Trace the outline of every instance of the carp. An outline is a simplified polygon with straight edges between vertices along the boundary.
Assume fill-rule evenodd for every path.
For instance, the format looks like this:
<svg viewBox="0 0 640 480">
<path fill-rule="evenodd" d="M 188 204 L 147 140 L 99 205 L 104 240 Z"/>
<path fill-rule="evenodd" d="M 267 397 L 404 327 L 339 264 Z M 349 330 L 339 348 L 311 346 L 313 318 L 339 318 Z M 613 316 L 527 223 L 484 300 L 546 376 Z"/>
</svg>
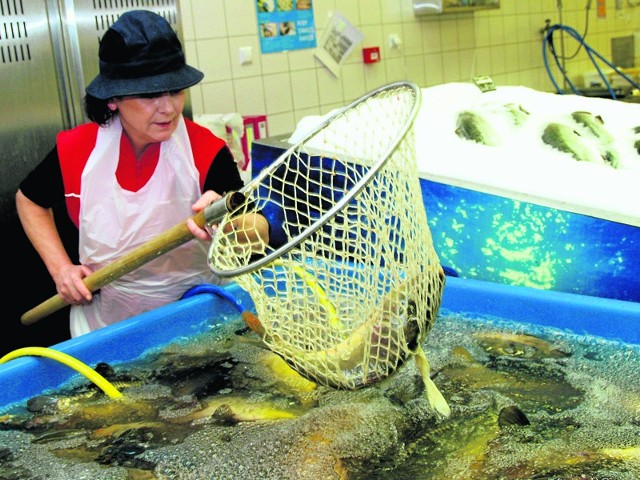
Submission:
<svg viewBox="0 0 640 480">
<path fill-rule="evenodd" d="M 407 290 L 413 287 L 414 282 L 404 282 L 400 288 L 388 292 L 374 312 L 358 326 L 350 331 L 341 342 L 323 349 L 316 349 L 290 343 L 275 329 L 267 328 L 256 314 L 246 311 L 242 313 L 242 317 L 248 327 L 260 337 L 267 347 L 277 354 L 302 376 L 314 382 L 334 388 L 358 389 L 388 377 L 412 356 L 424 382 L 426 395 L 431 407 L 443 417 L 450 416 L 450 408 L 430 376 L 430 367 L 421 345 L 436 318 L 445 281 L 444 272 L 440 266 L 433 286 L 436 300 L 428 304 L 427 318 L 418 318 L 416 301 L 408 297 Z M 399 318 L 394 315 L 404 311 L 406 318 Z M 406 310 L 397 306 L 406 305 Z"/>
</svg>

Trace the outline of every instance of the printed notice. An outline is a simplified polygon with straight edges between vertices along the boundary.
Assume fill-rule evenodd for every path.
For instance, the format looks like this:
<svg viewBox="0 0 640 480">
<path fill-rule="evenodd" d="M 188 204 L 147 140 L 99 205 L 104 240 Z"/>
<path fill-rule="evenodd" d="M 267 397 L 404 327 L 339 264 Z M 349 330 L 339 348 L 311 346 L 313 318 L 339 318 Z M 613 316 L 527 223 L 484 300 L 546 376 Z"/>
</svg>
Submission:
<svg viewBox="0 0 640 480">
<path fill-rule="evenodd" d="M 256 6 L 261 50 L 263 54 L 316 47 L 316 35 L 313 11 L 312 0 L 256 0 Z"/>
<path fill-rule="evenodd" d="M 363 34 L 356 29 L 345 17 L 337 12 L 332 18 L 322 37 L 320 44 L 315 53 L 316 58 L 322 62 L 336 77 L 339 76 L 339 69 L 340 65 L 345 59 L 364 38 Z"/>
</svg>

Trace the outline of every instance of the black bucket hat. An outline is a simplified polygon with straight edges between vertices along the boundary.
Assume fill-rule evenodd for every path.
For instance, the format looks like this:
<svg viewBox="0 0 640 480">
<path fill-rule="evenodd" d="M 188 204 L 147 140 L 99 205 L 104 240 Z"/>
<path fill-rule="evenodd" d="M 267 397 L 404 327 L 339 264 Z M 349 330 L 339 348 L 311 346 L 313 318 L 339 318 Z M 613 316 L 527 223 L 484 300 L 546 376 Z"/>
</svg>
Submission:
<svg viewBox="0 0 640 480">
<path fill-rule="evenodd" d="M 99 48 L 100 72 L 87 87 L 87 94 L 102 100 L 128 95 L 161 93 L 185 89 L 198 83 L 205 76 L 202 72 L 186 64 L 181 44 L 176 34 L 170 25 L 162 16 L 147 10 L 135 10 L 123 13 L 102 37 Z"/>
</svg>

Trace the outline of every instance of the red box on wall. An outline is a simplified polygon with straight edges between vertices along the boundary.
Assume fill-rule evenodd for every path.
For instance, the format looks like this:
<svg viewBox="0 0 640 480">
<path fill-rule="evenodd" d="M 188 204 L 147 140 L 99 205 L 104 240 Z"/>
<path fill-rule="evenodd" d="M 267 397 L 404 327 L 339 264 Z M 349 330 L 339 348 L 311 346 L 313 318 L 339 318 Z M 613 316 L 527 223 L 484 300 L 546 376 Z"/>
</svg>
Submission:
<svg viewBox="0 0 640 480">
<path fill-rule="evenodd" d="M 365 64 L 376 63 L 380 61 L 380 52 L 379 47 L 368 47 L 363 49 L 363 60 Z"/>
</svg>

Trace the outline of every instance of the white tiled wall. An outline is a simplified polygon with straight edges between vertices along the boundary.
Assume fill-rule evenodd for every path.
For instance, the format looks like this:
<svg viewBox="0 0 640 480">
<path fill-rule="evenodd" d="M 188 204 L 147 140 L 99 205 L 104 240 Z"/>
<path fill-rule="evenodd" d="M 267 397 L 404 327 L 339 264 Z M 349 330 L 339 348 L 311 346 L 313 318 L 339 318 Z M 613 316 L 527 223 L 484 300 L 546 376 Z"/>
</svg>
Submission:
<svg viewBox="0 0 640 480">
<path fill-rule="evenodd" d="M 396 80 L 410 80 L 423 87 L 449 82 L 466 81 L 477 75 L 490 75 L 497 85 L 521 85 L 543 91 L 555 91 L 543 61 L 543 36 L 540 31 L 548 18 L 552 24 L 562 23 L 579 32 L 587 45 L 611 62 L 611 38 L 640 32 L 640 7 L 637 1 L 606 0 L 606 18 L 597 18 L 596 0 L 591 1 L 591 10 L 586 10 L 587 0 L 500 0 L 501 8 L 467 13 L 414 17 L 411 0 L 313 0 L 313 6 L 318 39 L 334 12 L 340 12 L 364 34 L 364 41 L 341 66 L 339 78 L 334 77 L 314 56 L 314 49 L 265 54 L 260 51 L 255 0 L 180 0 L 180 5 L 187 60 L 206 74 L 203 82 L 190 90 L 193 114 L 238 112 L 244 115 L 264 114 L 268 116 L 269 136 L 292 132 L 299 120 L 304 116 L 322 114 L 352 101 L 374 88 Z M 583 72 L 596 69 L 583 50 L 565 65 L 572 79 L 580 77 Z M 361 47 L 380 46 L 382 62 L 367 65 L 362 62 Z M 238 48 L 252 46 L 253 63 L 240 66 Z M 577 41 L 565 36 L 565 54 L 572 55 L 579 45 Z M 402 43 L 399 49 L 390 49 L 388 39 L 390 34 L 399 34 Z M 555 72 L 556 81 L 562 86 L 562 78 Z M 623 7 L 616 11 L 617 3 Z"/>
</svg>

